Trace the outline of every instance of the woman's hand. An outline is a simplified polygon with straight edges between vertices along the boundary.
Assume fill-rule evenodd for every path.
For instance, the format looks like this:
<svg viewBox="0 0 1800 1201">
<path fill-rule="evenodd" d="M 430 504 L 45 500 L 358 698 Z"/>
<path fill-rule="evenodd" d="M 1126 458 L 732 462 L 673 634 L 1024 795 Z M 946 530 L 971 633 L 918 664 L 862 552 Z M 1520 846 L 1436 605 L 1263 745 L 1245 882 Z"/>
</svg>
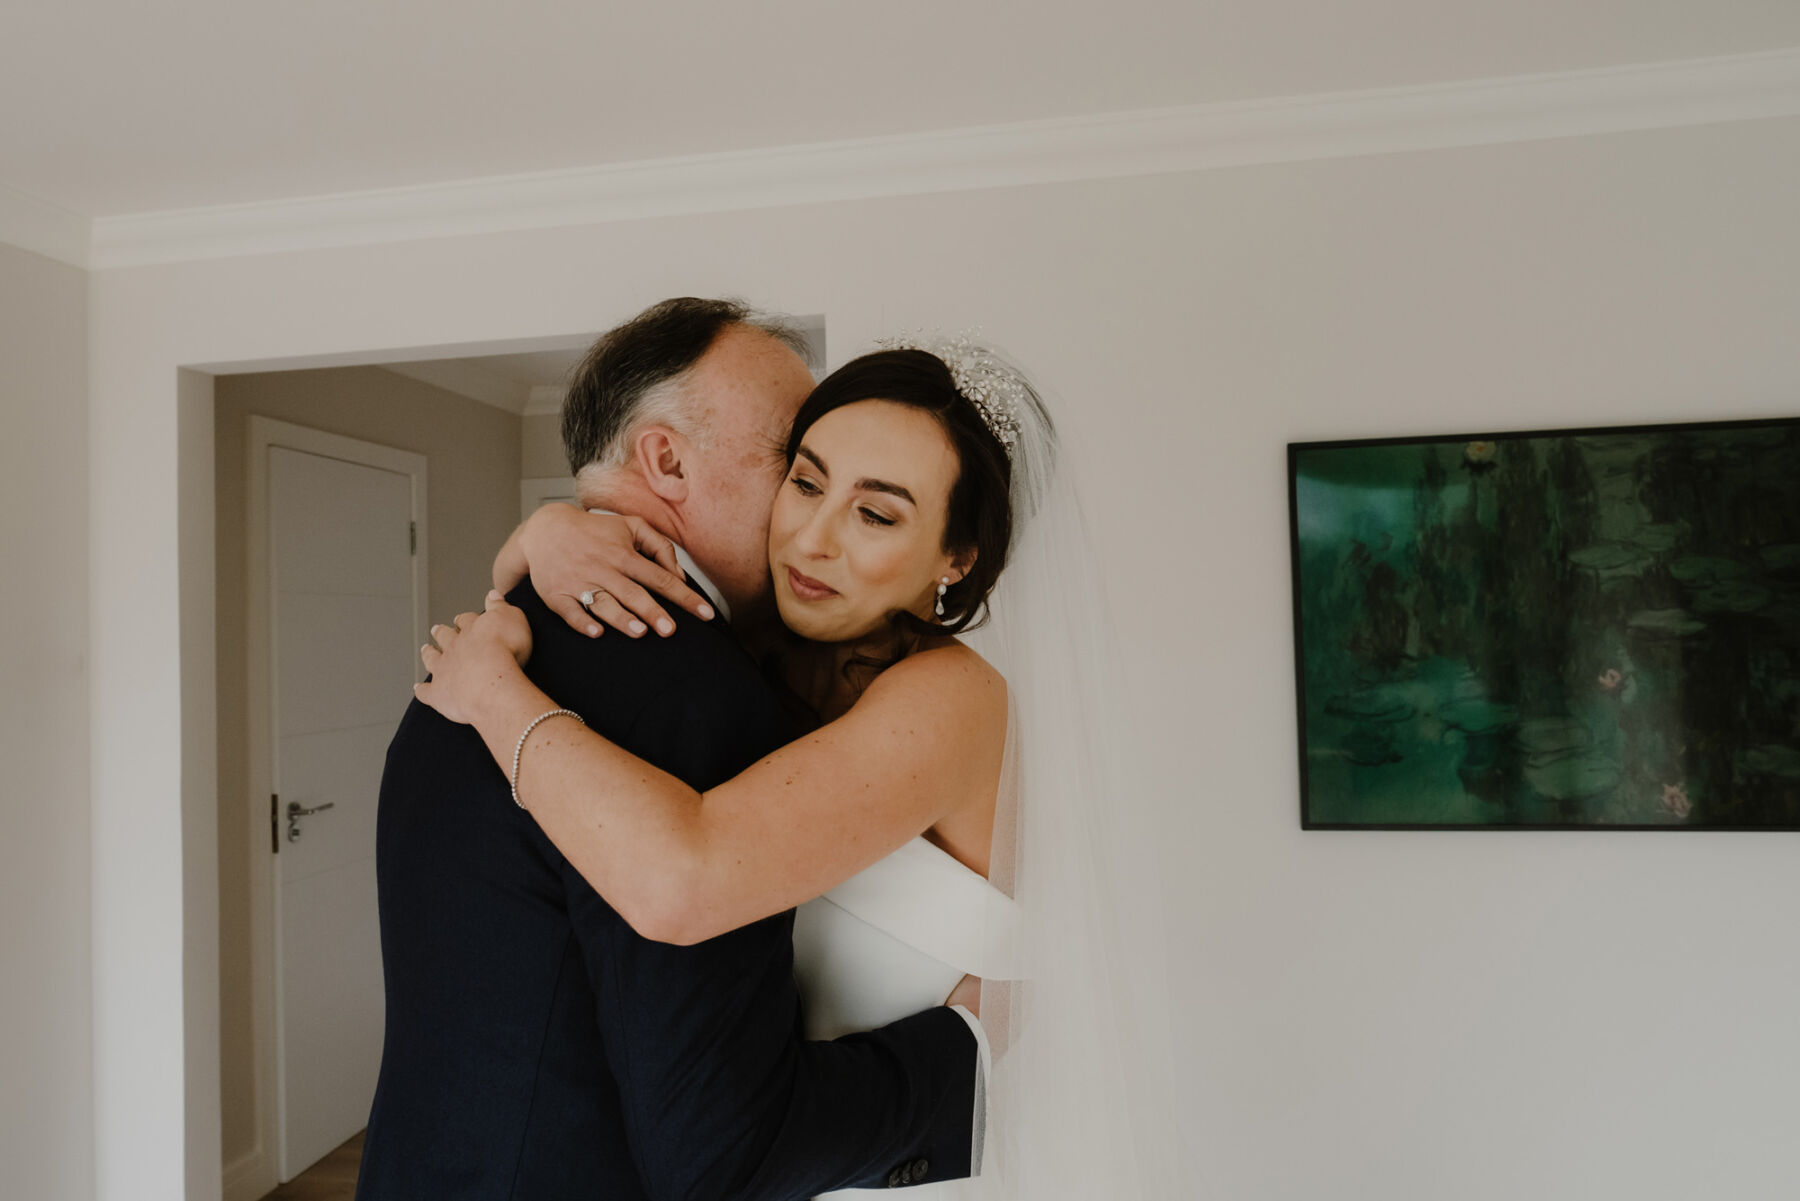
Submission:
<svg viewBox="0 0 1800 1201">
<path fill-rule="evenodd" d="M 500 684 L 517 675 L 532 651 L 532 635 L 523 613 L 506 602 L 498 592 L 489 592 L 484 613 L 460 613 L 452 626 L 434 625 L 430 631 L 437 644 L 422 647 L 421 658 L 433 678 L 414 687 L 417 698 L 452 721 L 467 725 L 475 720 L 483 701 Z"/>
<path fill-rule="evenodd" d="M 542 506 L 510 537 L 493 564 L 494 587 L 504 595 L 528 575 L 538 596 L 574 629 L 593 638 L 602 634 L 602 622 L 636 638 L 652 628 L 667 637 L 676 627 L 651 592 L 657 593 L 704 620 L 712 620 L 713 610 L 705 598 L 686 584 L 672 542 L 639 517 L 586 512 L 571 505 L 553 503 Z M 591 595 L 592 601 L 584 606 L 582 597 Z"/>
</svg>

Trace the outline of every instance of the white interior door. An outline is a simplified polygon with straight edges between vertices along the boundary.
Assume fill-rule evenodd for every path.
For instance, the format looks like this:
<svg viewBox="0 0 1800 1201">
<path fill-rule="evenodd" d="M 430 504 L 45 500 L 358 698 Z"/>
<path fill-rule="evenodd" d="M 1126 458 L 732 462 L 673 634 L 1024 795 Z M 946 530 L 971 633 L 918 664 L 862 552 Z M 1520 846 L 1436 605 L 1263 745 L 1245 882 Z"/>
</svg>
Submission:
<svg viewBox="0 0 1800 1201">
<path fill-rule="evenodd" d="M 364 1127 L 373 1095 L 382 1047 L 383 999 L 374 860 L 377 793 L 385 754 L 416 678 L 414 505 L 423 488 L 409 474 L 272 444 L 268 449 L 270 764 L 273 804 L 276 1054 L 279 1178 L 289 1180 Z"/>
</svg>

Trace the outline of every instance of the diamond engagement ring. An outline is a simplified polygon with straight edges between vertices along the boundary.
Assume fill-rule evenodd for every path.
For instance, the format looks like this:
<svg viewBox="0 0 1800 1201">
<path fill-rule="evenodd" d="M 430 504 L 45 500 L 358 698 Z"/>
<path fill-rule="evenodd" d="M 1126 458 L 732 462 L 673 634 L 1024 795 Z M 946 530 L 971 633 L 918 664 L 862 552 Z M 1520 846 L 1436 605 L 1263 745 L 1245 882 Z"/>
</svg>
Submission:
<svg viewBox="0 0 1800 1201">
<path fill-rule="evenodd" d="M 585 608 L 592 605 L 596 598 L 597 592 L 594 590 L 588 590 L 581 593 L 579 597 L 580 604 Z"/>
</svg>

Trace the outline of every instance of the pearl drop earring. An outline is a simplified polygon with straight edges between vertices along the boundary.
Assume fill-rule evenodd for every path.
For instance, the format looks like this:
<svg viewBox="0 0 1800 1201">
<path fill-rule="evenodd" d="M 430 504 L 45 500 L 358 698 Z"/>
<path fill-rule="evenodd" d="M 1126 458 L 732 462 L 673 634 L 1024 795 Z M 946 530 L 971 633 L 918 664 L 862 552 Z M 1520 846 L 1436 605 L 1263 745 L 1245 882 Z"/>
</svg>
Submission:
<svg viewBox="0 0 1800 1201">
<path fill-rule="evenodd" d="M 940 620 L 945 614 L 944 597 L 950 583 L 949 577 L 942 577 L 937 587 L 937 598 L 935 608 L 936 615 Z"/>
</svg>

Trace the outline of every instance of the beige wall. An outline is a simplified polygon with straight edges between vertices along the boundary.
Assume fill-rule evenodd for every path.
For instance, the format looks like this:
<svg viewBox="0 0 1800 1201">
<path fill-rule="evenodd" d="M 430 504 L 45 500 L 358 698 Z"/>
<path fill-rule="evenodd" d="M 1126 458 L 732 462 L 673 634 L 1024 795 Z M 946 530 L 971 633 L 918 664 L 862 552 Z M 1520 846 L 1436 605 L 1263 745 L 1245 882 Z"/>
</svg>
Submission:
<svg viewBox="0 0 1800 1201">
<path fill-rule="evenodd" d="M 560 432 L 560 416 L 553 414 L 528 414 L 521 419 L 522 429 L 520 471 L 521 478 L 546 478 L 567 476 L 569 472 Z"/>
<path fill-rule="evenodd" d="M 0 626 L 0 923 L 0 1193 L 49 1201 L 74 1201 L 92 1192 L 90 843 L 88 714 L 87 281 L 84 272 L 0 243 L 0 564 L 4 564 L 9 616 Z"/>
<path fill-rule="evenodd" d="M 251 824 L 262 812 L 248 797 L 245 642 L 247 417 L 257 415 L 423 454 L 428 458 L 429 597 L 432 620 L 445 620 L 464 609 L 478 608 L 488 587 L 491 558 L 517 521 L 520 420 L 517 416 L 379 368 L 344 368 L 218 377 L 215 384 L 219 819 L 220 1013 L 223 1160 L 228 1165 L 254 1147 L 256 1128 L 248 918 Z"/>
</svg>

